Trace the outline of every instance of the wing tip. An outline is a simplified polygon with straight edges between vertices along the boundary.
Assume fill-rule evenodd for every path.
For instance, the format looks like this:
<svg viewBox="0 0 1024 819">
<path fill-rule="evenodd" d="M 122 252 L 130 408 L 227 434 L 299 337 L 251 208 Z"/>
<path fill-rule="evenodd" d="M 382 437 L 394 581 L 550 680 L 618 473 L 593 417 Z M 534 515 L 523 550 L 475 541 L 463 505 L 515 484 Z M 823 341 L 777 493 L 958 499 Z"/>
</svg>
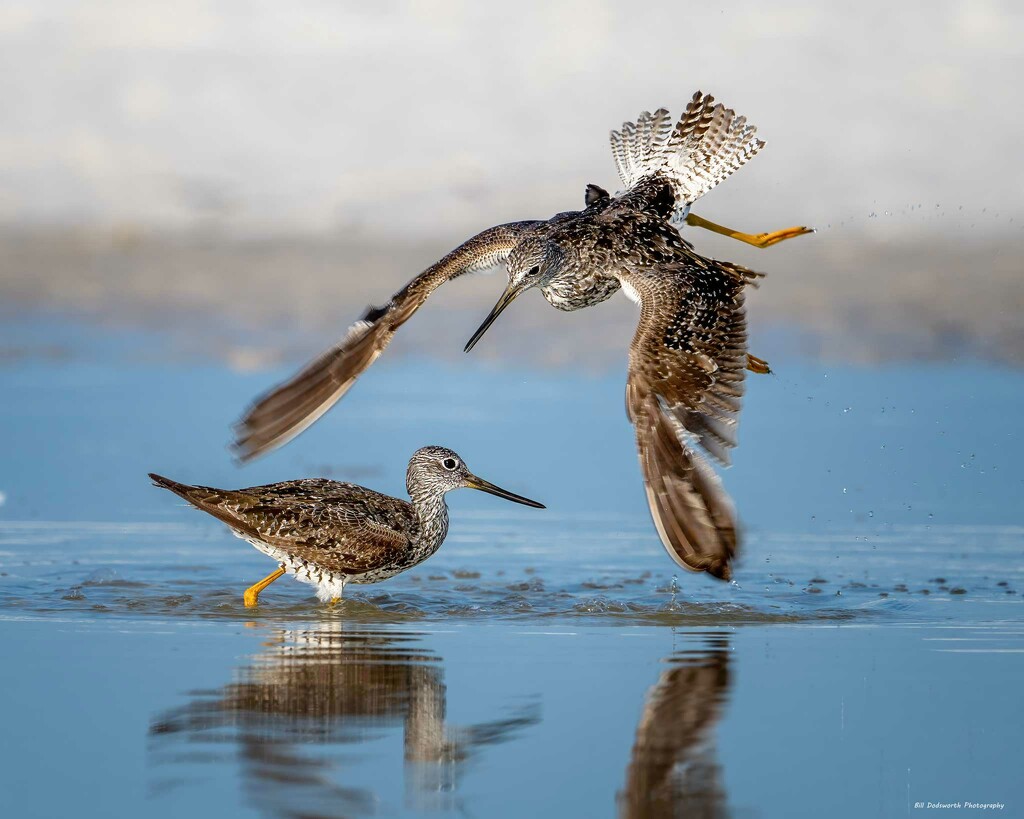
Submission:
<svg viewBox="0 0 1024 819">
<path fill-rule="evenodd" d="M 662 541 L 666 549 L 677 564 L 688 571 L 707 574 L 717 580 L 728 582 L 733 578 L 732 564 L 736 557 L 736 544 L 732 542 L 720 545 L 716 549 L 725 553 L 721 556 L 713 556 L 705 554 L 682 554 Z"/>
<path fill-rule="evenodd" d="M 717 560 L 705 569 L 708 574 L 716 579 L 726 582 L 730 582 L 732 578 L 731 558 L 724 560 Z"/>
<path fill-rule="evenodd" d="M 716 473 L 701 453 L 687 445 L 688 432 L 671 413 L 665 411 L 658 397 L 650 394 L 631 407 L 630 414 L 637 428 L 637 441 L 650 511 L 661 542 L 671 559 L 683 568 L 696 572 L 704 572 L 717 579 L 728 582 L 732 579 L 731 563 L 735 558 L 739 545 L 734 508 Z"/>
</svg>

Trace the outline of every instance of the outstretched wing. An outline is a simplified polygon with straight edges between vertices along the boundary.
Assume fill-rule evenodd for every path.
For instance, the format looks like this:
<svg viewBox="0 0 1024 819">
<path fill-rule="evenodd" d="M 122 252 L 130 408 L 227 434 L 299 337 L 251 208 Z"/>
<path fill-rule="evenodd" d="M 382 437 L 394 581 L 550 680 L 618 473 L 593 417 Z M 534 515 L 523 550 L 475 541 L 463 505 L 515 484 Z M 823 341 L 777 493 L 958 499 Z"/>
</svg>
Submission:
<svg viewBox="0 0 1024 819">
<path fill-rule="evenodd" d="M 693 202 L 719 184 L 758 152 L 764 143 L 755 137 L 756 127 L 747 123 L 745 118 L 698 91 L 693 96 L 685 111 L 674 127 L 668 110 L 660 109 L 653 114 L 644 111 L 635 123 L 625 123 L 620 131 L 612 131 L 610 136 L 613 155 L 624 189 L 623 197 L 639 210 L 654 211 L 680 225 Z"/>
<path fill-rule="evenodd" d="M 342 342 L 321 355 L 290 379 L 257 398 L 237 424 L 235 450 L 240 460 L 247 461 L 283 444 L 310 426 L 346 393 L 361 373 L 366 370 L 387 346 L 396 330 L 413 315 L 435 289 L 445 282 L 464 274 L 484 270 L 504 262 L 524 232 L 539 224 L 536 220 L 498 225 L 473 237 L 415 278 L 393 296 L 385 306 L 369 308 L 360 320 L 351 326 Z"/>
<path fill-rule="evenodd" d="M 730 563 L 738 544 L 733 508 L 712 468 L 694 446 L 695 442 L 719 462 L 727 464 L 729 448 L 735 446 L 746 359 L 744 288 L 759 275 L 742 267 L 685 253 L 672 263 L 654 268 L 628 268 L 619 274 L 624 286 L 641 302 L 641 318 L 631 346 L 626 396 L 627 412 L 635 427 L 639 454 L 652 516 L 667 552 L 681 566 L 726 580 L 731 577 Z"/>
</svg>

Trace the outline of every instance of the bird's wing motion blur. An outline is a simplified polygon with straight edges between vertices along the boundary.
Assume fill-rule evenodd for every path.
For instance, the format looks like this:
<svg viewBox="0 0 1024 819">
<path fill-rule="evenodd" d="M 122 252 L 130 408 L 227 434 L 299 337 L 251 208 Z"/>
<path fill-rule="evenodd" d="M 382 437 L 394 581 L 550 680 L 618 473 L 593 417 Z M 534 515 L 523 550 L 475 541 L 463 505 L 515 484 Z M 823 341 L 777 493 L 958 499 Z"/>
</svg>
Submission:
<svg viewBox="0 0 1024 819">
<path fill-rule="evenodd" d="M 385 306 L 369 308 L 360 320 L 351 326 L 343 340 L 310 363 L 296 375 L 258 398 L 236 425 L 235 454 L 245 462 L 285 443 L 311 425 L 345 394 L 362 372 L 366 370 L 387 346 L 396 330 L 413 315 L 435 289 L 445 282 L 465 274 L 485 270 L 504 262 L 522 234 L 539 223 L 533 220 L 496 226 L 480 233 L 461 245 L 415 278 L 395 294 Z"/>
<path fill-rule="evenodd" d="M 692 444 L 696 442 L 720 463 L 728 463 L 728 450 L 735 445 L 746 358 L 744 288 L 760 275 L 737 265 L 686 254 L 671 263 L 655 267 L 630 267 L 620 273 L 620 280 L 641 302 L 641 318 L 631 346 L 626 398 L 628 416 L 635 426 L 640 460 L 652 516 L 667 552 L 681 566 L 726 580 L 731 577 L 730 561 L 738 544 L 733 508 L 714 471 Z"/>
<path fill-rule="evenodd" d="M 404 502 L 363 488 L 322 479 L 291 481 L 239 490 L 224 490 L 211 487 L 186 485 L 152 474 L 154 483 L 175 493 L 197 508 L 213 516 L 247 539 L 256 540 L 281 549 L 299 560 L 320 561 L 327 555 L 348 573 L 355 574 L 374 568 L 408 547 L 410 540 L 405 528 L 412 523 L 412 512 Z"/>
<path fill-rule="evenodd" d="M 644 111 L 635 122 L 628 122 L 610 136 L 613 156 L 625 190 L 621 195 L 639 210 L 658 211 L 678 226 L 685 220 L 691 204 L 724 180 L 757 153 L 765 143 L 755 137 L 756 128 L 743 117 L 698 91 L 694 95 L 680 119 L 674 124 L 668 111 L 662 107 L 653 114 Z"/>
</svg>

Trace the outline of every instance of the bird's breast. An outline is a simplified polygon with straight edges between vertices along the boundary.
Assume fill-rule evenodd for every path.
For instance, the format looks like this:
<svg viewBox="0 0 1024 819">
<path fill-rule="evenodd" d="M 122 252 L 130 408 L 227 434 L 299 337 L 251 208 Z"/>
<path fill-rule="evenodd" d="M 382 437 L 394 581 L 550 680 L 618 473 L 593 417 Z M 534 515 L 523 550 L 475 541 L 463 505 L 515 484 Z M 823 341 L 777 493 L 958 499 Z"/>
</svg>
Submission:
<svg viewBox="0 0 1024 819">
<path fill-rule="evenodd" d="M 572 311 L 594 305 L 605 301 L 621 287 L 617 278 L 602 271 L 592 269 L 579 271 L 572 275 L 558 278 L 541 289 L 546 300 L 555 308 L 564 311 Z"/>
</svg>

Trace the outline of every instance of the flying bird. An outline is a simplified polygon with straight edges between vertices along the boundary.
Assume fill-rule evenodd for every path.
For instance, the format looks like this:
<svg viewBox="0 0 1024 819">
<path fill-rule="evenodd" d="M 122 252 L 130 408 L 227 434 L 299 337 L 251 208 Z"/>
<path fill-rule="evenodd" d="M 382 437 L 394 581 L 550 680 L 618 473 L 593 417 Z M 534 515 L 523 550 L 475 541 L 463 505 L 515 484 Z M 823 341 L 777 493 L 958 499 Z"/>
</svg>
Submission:
<svg viewBox="0 0 1024 819">
<path fill-rule="evenodd" d="M 683 225 L 701 227 L 762 248 L 813 231 L 801 226 L 752 236 L 711 222 L 689 212 L 692 204 L 743 165 L 763 147 L 752 124 L 698 91 L 675 124 L 666 109 L 644 114 L 611 134 L 612 152 L 624 189 L 614 196 L 593 183 L 586 188 L 584 210 L 560 213 L 549 219 L 516 222 L 494 226 L 474 236 L 409 282 L 383 306 L 369 308 L 341 341 L 288 380 L 256 400 L 236 426 L 235 452 L 242 461 L 254 458 L 297 436 L 339 400 L 388 345 L 394 334 L 442 283 L 506 262 L 509 286 L 465 348 L 471 349 L 502 311 L 526 290 L 538 286 L 551 306 L 567 312 L 603 302 L 621 288 L 641 306 L 639 323 L 630 348 L 625 406 L 634 427 L 651 514 L 661 539 L 671 558 L 680 566 L 726 580 L 731 578 L 730 562 L 737 548 L 736 516 L 716 474 L 695 444 L 724 466 L 734 445 L 745 371 L 769 373 L 768 363 L 748 353 L 743 291 L 762 275 L 742 266 L 701 256 L 679 233 Z"/>
<path fill-rule="evenodd" d="M 423 562 L 437 551 L 447 535 L 449 523 L 445 493 L 463 487 L 477 489 L 530 507 L 545 508 L 542 504 L 503 489 L 474 475 L 457 453 L 443 447 L 431 446 L 418 449 L 409 460 L 406 483 L 411 503 L 353 484 L 324 479 L 302 479 L 236 490 L 182 484 L 150 472 L 149 476 L 156 486 L 167 489 L 226 524 L 235 534 L 278 562 L 278 569 L 246 590 L 242 599 L 247 607 L 257 606 L 259 593 L 285 573 L 316 587 L 317 598 L 325 602 L 338 602 L 346 584 L 378 583 Z"/>
</svg>

